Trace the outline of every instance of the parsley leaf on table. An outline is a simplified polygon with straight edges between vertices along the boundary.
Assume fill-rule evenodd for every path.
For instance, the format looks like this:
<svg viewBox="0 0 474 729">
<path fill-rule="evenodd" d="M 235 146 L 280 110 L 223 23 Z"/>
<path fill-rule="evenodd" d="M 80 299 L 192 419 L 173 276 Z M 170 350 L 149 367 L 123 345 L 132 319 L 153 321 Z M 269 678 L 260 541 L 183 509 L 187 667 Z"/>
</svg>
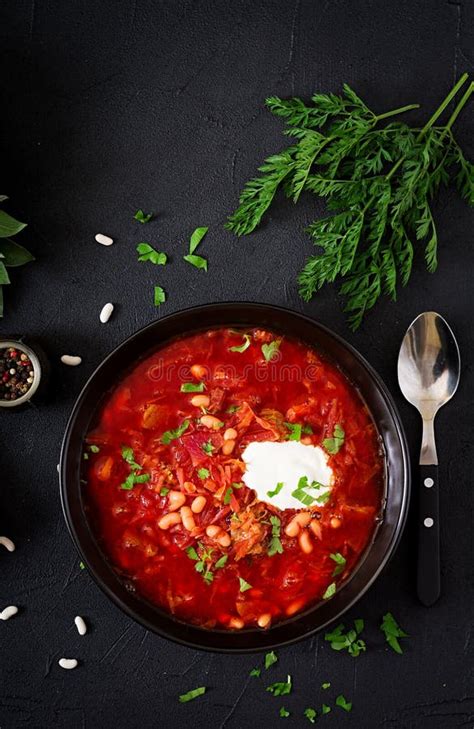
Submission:
<svg viewBox="0 0 474 729">
<path fill-rule="evenodd" d="M 392 614 L 389 612 L 383 616 L 383 621 L 380 628 L 385 635 L 386 641 L 395 652 L 402 654 L 403 651 L 398 640 L 398 638 L 408 637 L 408 634 L 401 629 Z"/>
</svg>

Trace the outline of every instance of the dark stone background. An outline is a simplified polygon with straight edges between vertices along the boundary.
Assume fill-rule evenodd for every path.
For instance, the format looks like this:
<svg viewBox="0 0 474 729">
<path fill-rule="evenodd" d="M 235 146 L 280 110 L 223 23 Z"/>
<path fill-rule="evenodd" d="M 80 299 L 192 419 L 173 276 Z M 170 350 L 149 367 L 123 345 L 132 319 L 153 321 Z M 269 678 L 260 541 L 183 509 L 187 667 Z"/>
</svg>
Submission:
<svg viewBox="0 0 474 729">
<path fill-rule="evenodd" d="M 0 64 L 1 192 L 10 194 L 9 210 L 30 224 L 21 239 L 35 252 L 38 261 L 15 273 L 0 330 L 40 337 L 53 362 L 53 399 L 49 405 L 17 414 L 1 414 L 0 531 L 16 540 L 16 554 L 1 551 L 0 606 L 18 604 L 21 614 L 0 626 L 0 725 L 2 729 L 166 728 L 275 726 L 282 703 L 293 712 L 287 726 L 309 726 L 301 711 L 343 693 L 355 704 L 351 715 L 336 709 L 318 723 L 333 727 L 445 729 L 474 726 L 473 649 L 473 426 L 472 315 L 473 215 L 453 190 L 443 193 L 435 209 L 441 241 L 439 273 L 426 274 L 420 255 L 409 287 L 396 304 L 383 300 L 355 335 L 348 331 L 335 290 L 326 289 L 308 306 L 296 295 L 295 276 L 312 247 L 302 228 L 323 208 L 309 196 L 296 207 L 281 200 L 260 232 L 240 241 L 221 228 L 243 184 L 265 155 L 282 147 L 281 125 L 262 108 L 269 94 L 309 96 L 314 90 L 336 90 L 347 80 L 378 111 L 417 100 L 425 109 L 412 117 L 424 119 L 464 70 L 473 70 L 474 10 L 473 2 L 342 0 L 215 1 L 5 0 L 0 7 Z M 414 592 L 414 521 L 411 517 L 399 550 L 387 570 L 346 619 L 365 617 L 368 652 L 357 659 L 334 653 L 320 636 L 278 652 L 280 661 L 262 680 L 247 678 L 262 656 L 222 656 L 187 650 L 148 634 L 111 604 L 80 568 L 60 510 L 56 469 L 61 438 L 74 398 L 90 372 L 110 349 L 154 318 L 193 304 L 233 299 L 275 302 L 315 316 L 351 341 L 382 374 L 398 402 L 415 459 L 420 435 L 418 416 L 401 398 L 395 380 L 396 355 L 405 328 L 420 311 L 435 308 L 447 317 L 457 334 L 465 363 L 458 396 L 437 420 L 441 479 L 443 597 L 431 610 L 418 605 Z M 391 610 L 410 634 L 403 657 L 386 649 L 377 627 L 384 611 Z M 189 235 L 198 224 L 211 226 L 201 252 L 209 258 L 209 274 L 196 271 L 181 260 Z M 174 260 L 163 270 L 137 264 L 134 247 L 143 238 L 168 251 Z M 293 675 L 295 691 L 282 702 L 263 689 L 289 672 Z M 472 105 L 457 124 L 457 136 L 472 158 Z M 179 705 L 176 695 L 203 683 L 212 689 L 193 704 Z M 169 301 L 157 312 L 151 302 L 154 282 L 164 285 Z M 115 315 L 106 327 L 98 322 L 99 309 L 108 300 L 116 303 Z M 83 639 L 71 624 L 75 614 L 85 615 L 93 630 Z M 158 214 L 146 229 L 132 219 L 138 206 Z M 81 668 L 67 673 L 56 666 L 59 656 L 78 656 Z M 73 369 L 57 364 L 62 353 L 82 354 L 83 366 Z M 114 236 L 115 246 L 106 249 L 93 242 L 98 230 Z M 320 691 L 322 681 L 332 681 L 330 691 Z"/>
</svg>

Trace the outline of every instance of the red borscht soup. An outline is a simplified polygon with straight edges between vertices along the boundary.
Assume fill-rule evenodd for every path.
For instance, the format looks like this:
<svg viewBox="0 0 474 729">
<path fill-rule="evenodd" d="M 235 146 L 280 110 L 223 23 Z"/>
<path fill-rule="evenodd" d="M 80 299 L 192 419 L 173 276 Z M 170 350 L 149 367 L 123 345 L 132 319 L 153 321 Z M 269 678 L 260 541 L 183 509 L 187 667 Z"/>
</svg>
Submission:
<svg viewBox="0 0 474 729">
<path fill-rule="evenodd" d="M 173 340 L 140 362 L 105 399 L 84 447 L 85 505 L 94 532 L 113 568 L 134 587 L 137 593 L 181 620 L 207 628 L 234 630 L 245 628 L 266 629 L 335 594 L 357 564 L 372 537 L 382 509 L 385 473 L 381 441 L 368 410 L 354 386 L 336 366 L 305 343 L 265 330 L 215 329 Z"/>
</svg>

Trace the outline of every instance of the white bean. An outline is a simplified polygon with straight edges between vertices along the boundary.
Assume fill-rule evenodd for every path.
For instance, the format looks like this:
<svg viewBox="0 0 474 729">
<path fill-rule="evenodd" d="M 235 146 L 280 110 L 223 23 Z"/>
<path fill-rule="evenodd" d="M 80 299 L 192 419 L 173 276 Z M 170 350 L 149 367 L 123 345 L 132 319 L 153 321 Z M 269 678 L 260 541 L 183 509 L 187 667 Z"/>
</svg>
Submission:
<svg viewBox="0 0 474 729">
<path fill-rule="evenodd" d="M 114 310 L 114 306 L 113 304 L 109 302 L 109 303 L 105 304 L 101 311 L 99 316 L 101 324 L 102 323 L 107 323 L 111 316 Z"/>
<path fill-rule="evenodd" d="M 84 620 L 81 616 L 76 616 L 74 620 L 74 622 L 78 631 L 79 635 L 84 636 L 87 632 L 87 626 Z"/>
<path fill-rule="evenodd" d="M 1 612 L 0 613 L 0 620 L 4 621 L 9 619 L 18 613 L 18 607 L 14 606 L 8 606 Z"/>
<path fill-rule="evenodd" d="M 77 366 L 81 364 L 82 360 L 83 359 L 79 356 L 67 355 L 62 355 L 61 358 L 61 362 L 66 365 L 73 366 Z"/>
<path fill-rule="evenodd" d="M 99 233 L 95 235 L 95 240 L 102 245 L 107 246 L 109 246 L 113 244 L 113 239 L 108 236 L 107 236 L 103 234 Z"/>
<path fill-rule="evenodd" d="M 61 658 L 58 662 L 60 667 L 64 669 L 69 670 L 76 668 L 78 665 L 78 661 L 75 659 Z"/>
<path fill-rule="evenodd" d="M 13 541 L 7 537 L 5 536 L 0 536 L 0 544 L 4 546 L 9 552 L 11 552 L 15 551 L 15 545 Z"/>
</svg>

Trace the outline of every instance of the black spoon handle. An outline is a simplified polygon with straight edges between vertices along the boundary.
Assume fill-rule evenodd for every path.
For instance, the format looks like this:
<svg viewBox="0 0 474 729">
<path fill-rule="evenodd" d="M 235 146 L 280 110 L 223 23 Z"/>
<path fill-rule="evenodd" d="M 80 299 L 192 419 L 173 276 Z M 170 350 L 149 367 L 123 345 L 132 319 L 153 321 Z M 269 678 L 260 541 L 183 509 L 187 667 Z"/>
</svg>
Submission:
<svg viewBox="0 0 474 729">
<path fill-rule="evenodd" d="M 439 518 L 439 493 L 438 470 L 437 465 L 422 465 L 420 469 L 420 480 L 418 526 L 419 533 L 418 546 L 417 593 L 420 601 L 426 606 L 431 606 L 438 600 L 441 591 L 440 578 L 440 541 Z"/>
</svg>

